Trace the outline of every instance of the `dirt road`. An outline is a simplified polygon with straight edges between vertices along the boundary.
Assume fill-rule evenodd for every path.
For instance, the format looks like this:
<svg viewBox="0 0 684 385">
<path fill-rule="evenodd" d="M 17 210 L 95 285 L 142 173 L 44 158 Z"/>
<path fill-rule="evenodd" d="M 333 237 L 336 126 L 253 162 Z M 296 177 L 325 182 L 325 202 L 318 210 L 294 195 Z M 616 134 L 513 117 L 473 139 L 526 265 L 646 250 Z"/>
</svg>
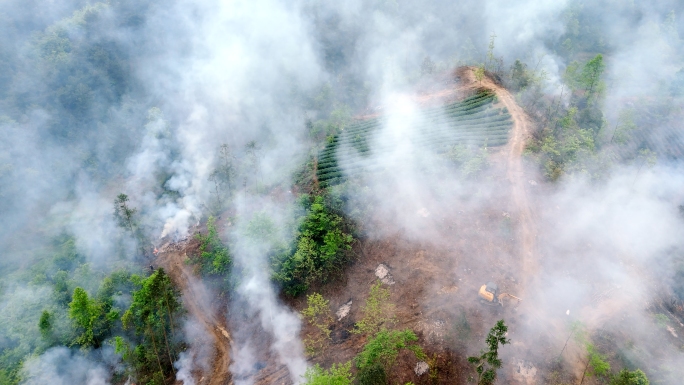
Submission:
<svg viewBox="0 0 684 385">
<path fill-rule="evenodd" d="M 475 81 L 474 67 L 469 67 L 462 70 L 459 74 L 463 79 L 465 84 L 489 89 L 495 92 L 500 102 L 507 108 L 513 119 L 513 126 L 508 146 L 507 163 L 507 178 L 511 184 L 511 191 L 513 202 L 517 210 L 519 228 L 520 256 L 522 260 L 523 280 L 523 289 L 529 286 L 529 282 L 538 270 L 538 264 L 535 255 L 536 232 L 535 225 L 533 220 L 526 190 L 526 179 L 523 169 L 522 156 L 525 146 L 525 142 L 530 132 L 530 122 L 524 111 L 516 102 L 510 92 L 487 77 L 480 82 Z"/>
<path fill-rule="evenodd" d="M 208 336 L 212 339 L 214 347 L 214 357 L 211 365 L 212 373 L 204 373 L 198 384 L 218 385 L 233 384 L 229 369 L 230 365 L 230 348 L 232 341 L 231 337 L 224 324 L 220 320 L 215 309 L 210 302 L 212 296 L 202 281 L 194 276 L 189 266 L 184 263 L 186 256 L 185 251 L 166 246 L 162 247 L 156 261 L 157 265 L 162 266 L 182 291 L 183 303 L 190 315 L 202 325 Z"/>
</svg>

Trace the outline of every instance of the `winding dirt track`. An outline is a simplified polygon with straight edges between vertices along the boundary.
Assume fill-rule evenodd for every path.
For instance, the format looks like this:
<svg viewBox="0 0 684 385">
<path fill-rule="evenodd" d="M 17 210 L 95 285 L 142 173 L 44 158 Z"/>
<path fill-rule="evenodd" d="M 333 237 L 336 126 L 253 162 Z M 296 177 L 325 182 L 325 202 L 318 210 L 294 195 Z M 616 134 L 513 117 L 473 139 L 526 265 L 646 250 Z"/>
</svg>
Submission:
<svg viewBox="0 0 684 385">
<path fill-rule="evenodd" d="M 229 368 L 231 363 L 230 356 L 230 346 L 232 342 L 231 336 L 217 315 L 216 309 L 210 303 L 212 295 L 202 281 L 194 276 L 189 266 L 185 265 L 185 251 L 171 250 L 167 247 L 163 247 L 156 260 L 157 265 L 163 267 L 174 281 L 181 289 L 184 305 L 192 317 L 202 325 L 209 337 L 213 340 L 214 354 L 211 373 L 204 373 L 198 384 L 218 385 L 233 384 Z"/>
<path fill-rule="evenodd" d="M 525 146 L 525 141 L 529 137 L 530 127 L 529 119 L 522 108 L 517 104 L 512 94 L 486 76 L 480 83 L 475 80 L 474 67 L 469 67 L 460 75 L 467 77 L 466 83 L 475 86 L 483 87 L 494 91 L 498 99 L 508 110 L 514 122 L 508 146 L 507 163 L 507 178 L 511 184 L 511 191 L 513 202 L 517 209 L 519 226 L 520 254 L 522 260 L 523 280 L 523 289 L 529 286 L 531 280 L 539 270 L 535 252 L 536 234 L 535 225 L 532 216 L 526 189 L 526 183 L 522 160 L 522 156 Z"/>
<path fill-rule="evenodd" d="M 530 279 L 535 276 L 538 270 L 537 261 L 535 257 L 535 245 L 536 231 L 529 204 L 526 188 L 526 178 L 523 170 L 522 157 L 526 140 L 529 135 L 529 121 L 526 114 L 507 90 L 499 86 L 487 78 L 487 87 L 495 91 L 500 101 L 505 105 L 512 117 L 514 123 L 510 140 L 507 164 L 507 177 L 512 185 L 512 194 L 513 202 L 517 206 L 519 219 L 519 237 L 521 244 L 520 252 L 522 257 L 525 288 L 529 283 Z"/>
</svg>

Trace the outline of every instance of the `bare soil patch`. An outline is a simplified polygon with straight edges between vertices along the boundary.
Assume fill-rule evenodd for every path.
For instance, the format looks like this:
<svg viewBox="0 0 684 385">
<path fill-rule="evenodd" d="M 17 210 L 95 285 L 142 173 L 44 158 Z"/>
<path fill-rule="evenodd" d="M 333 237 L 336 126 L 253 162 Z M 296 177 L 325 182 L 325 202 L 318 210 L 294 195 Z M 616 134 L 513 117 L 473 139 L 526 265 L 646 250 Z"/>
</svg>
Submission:
<svg viewBox="0 0 684 385">
<path fill-rule="evenodd" d="M 213 356 L 211 366 L 211 373 L 196 373 L 197 384 L 217 385 L 232 384 L 231 374 L 229 369 L 231 361 L 230 356 L 230 348 L 232 341 L 224 315 L 219 309 L 226 309 L 225 303 L 213 300 L 214 296 L 199 277 L 194 276 L 192 267 L 186 263 L 188 256 L 197 253 L 199 244 L 193 237 L 176 243 L 167 243 L 161 246 L 155 264 L 164 268 L 176 285 L 180 288 L 185 309 L 189 312 L 190 316 L 198 321 L 213 341 Z"/>
</svg>

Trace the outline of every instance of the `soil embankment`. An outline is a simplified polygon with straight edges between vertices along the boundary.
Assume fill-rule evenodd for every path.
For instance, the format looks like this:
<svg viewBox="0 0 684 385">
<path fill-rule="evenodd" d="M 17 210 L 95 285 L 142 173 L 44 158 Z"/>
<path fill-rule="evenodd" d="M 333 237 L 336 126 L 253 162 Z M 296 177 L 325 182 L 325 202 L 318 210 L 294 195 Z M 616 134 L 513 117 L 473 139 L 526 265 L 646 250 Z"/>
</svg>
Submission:
<svg viewBox="0 0 684 385">
<path fill-rule="evenodd" d="M 177 286 L 181 289 L 184 306 L 188 312 L 202 327 L 213 343 L 213 356 L 210 367 L 211 373 L 202 373 L 199 378 L 198 384 L 217 385 L 232 384 L 231 374 L 229 370 L 230 364 L 230 347 L 232 340 L 225 323 L 219 315 L 211 301 L 212 297 L 208 288 L 199 278 L 195 277 L 190 266 L 186 264 L 188 244 L 181 242 L 162 246 L 156 260 L 157 265 L 164 268 Z"/>
</svg>

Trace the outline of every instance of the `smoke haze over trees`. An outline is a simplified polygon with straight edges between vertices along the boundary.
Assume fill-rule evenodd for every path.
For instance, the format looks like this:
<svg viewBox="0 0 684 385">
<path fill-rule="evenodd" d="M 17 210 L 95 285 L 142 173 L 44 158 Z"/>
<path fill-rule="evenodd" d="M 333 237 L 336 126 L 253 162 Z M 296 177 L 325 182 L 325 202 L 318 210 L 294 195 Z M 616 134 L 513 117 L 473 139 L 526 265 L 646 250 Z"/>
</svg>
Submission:
<svg viewBox="0 0 684 385">
<path fill-rule="evenodd" d="M 8 0 L 0 3 L 0 362 L 0 384 L 169 383 L 173 377 L 194 384 L 196 370 L 207 371 L 212 362 L 198 341 L 206 337 L 188 311 L 181 290 L 203 281 L 209 284 L 207 303 L 222 305 L 219 317 L 231 324 L 231 371 L 236 384 L 254 384 L 263 353 L 287 370 L 283 378 L 296 384 L 326 371 L 308 358 L 300 334 L 307 326 L 291 304 L 343 276 L 358 255 L 358 243 L 401 234 L 406 239 L 421 244 L 444 245 L 438 234 L 446 225 L 417 222 L 415 211 L 429 207 L 429 212 L 484 212 L 503 188 L 488 176 L 491 150 L 485 145 L 459 144 L 439 153 L 419 146 L 415 128 L 431 121 L 411 95 L 421 86 L 438 87 L 458 67 L 467 66 L 509 90 L 531 120 L 521 176 L 538 188 L 530 191 L 536 225 L 537 278 L 528 280 L 527 302 L 538 304 L 538 318 L 517 329 L 512 345 L 542 329 L 550 335 L 562 327 L 549 320 L 571 308 L 593 330 L 629 330 L 631 340 L 616 342 L 626 352 L 613 373 L 621 378 L 648 376 L 653 383 L 674 384 L 682 373 L 674 368 L 682 363 L 681 352 L 665 339 L 670 328 L 684 322 L 673 315 L 654 316 L 684 304 L 684 178 L 681 170 L 684 153 L 684 3 L 675 0 L 635 1 L 426 1 L 358 0 L 342 2 L 259 0 L 248 1 Z M 363 151 L 335 152 L 337 172 L 349 176 L 355 168 L 382 168 L 385 173 L 327 188 L 317 180 L 318 156 L 353 124 L 386 115 L 375 133 L 349 139 Z M 196 241 L 201 252 L 185 261 L 198 275 L 179 286 L 155 261 L 162 244 Z M 621 288 L 621 324 L 602 312 L 588 314 L 583 305 L 598 288 L 599 281 Z M 337 361 L 340 376 L 349 381 L 358 368 Z M 508 216 L 496 231 L 509 234 L 519 221 Z M 494 209 L 508 213 L 504 203 Z"/>
</svg>

